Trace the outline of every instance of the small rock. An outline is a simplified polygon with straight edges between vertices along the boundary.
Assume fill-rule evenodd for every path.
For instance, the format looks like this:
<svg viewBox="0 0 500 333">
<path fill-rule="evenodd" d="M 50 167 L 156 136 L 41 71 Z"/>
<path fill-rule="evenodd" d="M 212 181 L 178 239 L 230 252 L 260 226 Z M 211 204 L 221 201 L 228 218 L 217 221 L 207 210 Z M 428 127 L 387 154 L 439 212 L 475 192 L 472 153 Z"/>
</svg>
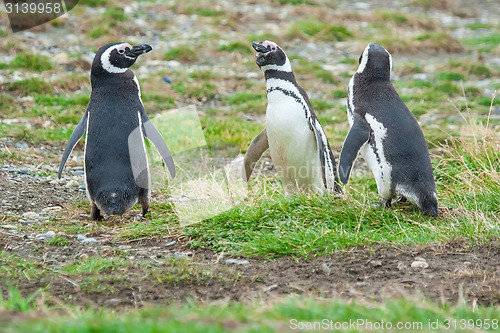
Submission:
<svg viewBox="0 0 500 333">
<path fill-rule="evenodd" d="M 79 187 L 80 183 L 76 180 L 71 180 L 64 186 L 67 188 L 75 187 Z"/>
<path fill-rule="evenodd" d="M 360 287 L 368 285 L 370 283 L 363 281 L 359 282 L 356 282 L 356 286 Z"/>
<path fill-rule="evenodd" d="M 226 264 L 230 264 L 245 265 L 249 264 L 249 261 L 247 260 L 228 259 L 226 260 Z"/>
<path fill-rule="evenodd" d="M 131 249 L 131 246 L 129 245 L 121 245 L 116 249 L 121 250 L 126 250 Z"/>
<path fill-rule="evenodd" d="M 166 247 L 172 246 L 176 244 L 176 243 L 175 239 L 174 241 L 169 242 L 164 245 Z"/>
<path fill-rule="evenodd" d="M 162 77 L 162 81 L 167 83 L 170 84 L 172 83 L 172 80 L 169 76 L 165 75 Z"/>
<path fill-rule="evenodd" d="M 426 268 L 430 265 L 424 261 L 414 261 L 413 263 L 412 261 L 411 267 L 414 268 Z"/>
<path fill-rule="evenodd" d="M 400 262 L 399 264 L 398 262 L 397 269 L 401 271 L 402 270 L 406 269 L 407 267 L 404 263 Z"/>
<path fill-rule="evenodd" d="M 40 239 L 44 238 L 47 239 L 51 239 L 55 236 L 55 232 L 53 231 L 49 231 L 43 234 L 40 234 L 36 235 L 36 238 Z"/>
<path fill-rule="evenodd" d="M 39 216 L 39 214 L 35 212 L 26 212 L 22 214 L 22 217 L 26 219 L 31 219 L 29 220 L 37 219 Z"/>
<path fill-rule="evenodd" d="M 328 274 L 332 271 L 331 270 L 329 266 L 330 265 L 328 265 L 325 263 L 324 262 L 321 266 L 321 269 L 323 273 Z"/>
<path fill-rule="evenodd" d="M 118 305 L 122 302 L 121 299 L 117 298 L 112 298 L 114 299 L 109 299 L 107 302 L 108 305 L 113 307 Z"/>
<path fill-rule="evenodd" d="M 98 241 L 94 238 L 86 238 L 82 240 L 81 243 L 83 244 L 94 243 Z"/>
<path fill-rule="evenodd" d="M 67 64 L 69 61 L 69 57 L 67 53 L 59 53 L 52 57 L 52 61 L 57 64 Z"/>
<path fill-rule="evenodd" d="M 263 291 L 270 291 L 274 290 L 278 288 L 278 284 L 274 284 L 265 288 L 264 289 Z"/>
<path fill-rule="evenodd" d="M 86 236 L 79 234 L 77 236 L 77 240 L 80 241 L 82 241 L 87 238 Z"/>
<path fill-rule="evenodd" d="M 378 260 L 373 260 L 369 263 L 374 267 L 378 267 L 382 266 L 382 262 Z"/>
<path fill-rule="evenodd" d="M 42 208 L 42 212 L 47 213 L 51 213 L 62 210 L 62 207 L 58 206 L 49 206 L 51 207 L 47 207 L 43 209 Z"/>
<path fill-rule="evenodd" d="M 0 227 L 6 229 L 10 230 L 14 230 L 17 229 L 17 226 L 11 225 L 1 225 Z"/>
<path fill-rule="evenodd" d="M 426 259 L 421 257 L 415 257 L 414 261 L 417 261 L 426 262 Z"/>
<path fill-rule="evenodd" d="M 81 177 L 79 176 L 84 176 L 84 170 L 77 170 L 75 171 L 74 172 L 74 176 Z"/>
</svg>

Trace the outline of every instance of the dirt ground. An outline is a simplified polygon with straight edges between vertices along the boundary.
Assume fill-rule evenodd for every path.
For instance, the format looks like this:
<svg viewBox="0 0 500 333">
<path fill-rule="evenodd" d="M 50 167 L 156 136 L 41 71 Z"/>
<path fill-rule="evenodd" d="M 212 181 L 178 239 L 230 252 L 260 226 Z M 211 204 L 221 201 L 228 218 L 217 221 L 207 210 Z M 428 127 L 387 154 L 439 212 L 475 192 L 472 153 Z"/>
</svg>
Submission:
<svg viewBox="0 0 500 333">
<path fill-rule="evenodd" d="M 234 301 L 274 300 L 289 295 L 301 294 L 329 298 L 380 300 L 395 297 L 424 297 L 439 302 L 465 302 L 481 305 L 500 304 L 500 239 L 481 246 L 470 247 L 461 241 L 422 246 L 383 245 L 354 248 L 347 251 L 305 259 L 286 257 L 271 260 L 260 258 L 238 258 L 227 254 L 189 248 L 186 244 L 188 240 L 173 234 L 168 237 L 133 241 L 117 241 L 109 234 L 98 231 L 85 235 L 96 239 L 96 243 L 84 244 L 76 239 L 76 235 L 67 235 L 71 242 L 65 246 L 48 245 L 46 240 L 36 238 L 36 230 L 12 232 L 5 228 L 0 228 L 0 250 L 15 254 L 35 263 L 38 268 L 51 273 L 39 278 L 23 278 L 15 282 L 23 295 L 27 295 L 50 285 L 44 294 L 55 303 L 126 308 L 175 302 L 193 299 L 207 303 Z M 19 175 L 3 170 L 0 177 L 4 190 L 0 192 L 0 203 L 17 215 L 27 211 L 39 211 L 46 207 L 62 207 L 55 215 L 66 215 L 77 226 L 90 223 L 79 216 L 85 209 L 74 209 L 73 203 L 85 197 L 84 191 L 48 182 L 42 177 Z M 129 264 L 121 267 L 88 274 L 65 274 L 62 268 L 90 256 L 128 260 Z M 43 147 L 45 156 L 56 160 L 61 147 Z M 28 148 L 24 161 L 40 153 L 39 147 Z M 247 264 L 227 263 L 227 259 L 247 260 Z M 132 220 L 134 211 L 123 218 Z M 112 220 L 98 223 L 118 223 Z M 164 246 L 175 240 L 175 245 Z M 0 221 L 1 226 L 9 222 Z"/>
</svg>

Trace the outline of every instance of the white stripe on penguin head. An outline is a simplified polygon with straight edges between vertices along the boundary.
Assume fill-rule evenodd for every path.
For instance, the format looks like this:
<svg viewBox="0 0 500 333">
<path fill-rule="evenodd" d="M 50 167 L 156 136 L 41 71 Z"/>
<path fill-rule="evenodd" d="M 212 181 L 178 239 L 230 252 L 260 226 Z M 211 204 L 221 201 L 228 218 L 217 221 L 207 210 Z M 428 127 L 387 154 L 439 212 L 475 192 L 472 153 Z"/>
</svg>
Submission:
<svg viewBox="0 0 500 333">
<path fill-rule="evenodd" d="M 357 73 L 362 73 L 364 70 L 367 64 L 368 60 L 369 48 L 370 48 L 372 44 L 369 44 L 365 49 L 362 55 L 361 64 L 360 62 L 359 66 L 357 70 Z"/>
<path fill-rule="evenodd" d="M 115 66 L 111 64 L 110 60 L 111 54 L 112 51 L 128 47 L 128 48 L 132 49 L 131 45 L 127 43 L 120 43 L 122 44 L 115 45 L 107 49 L 101 56 L 101 63 L 103 68 L 110 73 L 116 73 L 114 74 L 123 73 L 129 69 L 127 68 L 120 68 Z"/>
</svg>

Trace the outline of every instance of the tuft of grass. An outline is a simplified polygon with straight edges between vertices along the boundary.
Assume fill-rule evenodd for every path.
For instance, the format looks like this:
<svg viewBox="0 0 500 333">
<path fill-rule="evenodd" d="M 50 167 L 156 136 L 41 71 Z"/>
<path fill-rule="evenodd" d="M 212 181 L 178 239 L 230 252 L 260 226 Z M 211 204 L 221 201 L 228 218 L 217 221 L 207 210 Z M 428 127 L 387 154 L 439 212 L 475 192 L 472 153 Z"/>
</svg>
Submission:
<svg viewBox="0 0 500 333">
<path fill-rule="evenodd" d="M 437 74 L 437 78 L 440 80 L 454 81 L 458 81 L 465 80 L 466 78 L 466 76 L 464 74 L 455 72 L 443 72 Z"/>
<path fill-rule="evenodd" d="M 41 94 L 48 94 L 53 92 L 53 86 L 49 83 L 38 78 L 30 78 L 22 80 L 8 83 L 7 84 L 7 89 L 10 91 L 14 91 L 24 96 L 31 95 L 36 93 Z"/>
<path fill-rule="evenodd" d="M 430 301 L 408 298 L 393 299 L 383 303 L 368 301 L 361 303 L 342 300 L 329 300 L 318 297 L 299 297 L 295 296 L 269 303 L 255 302 L 256 303 L 225 302 L 221 305 L 210 305 L 194 302 L 187 302 L 183 304 L 173 304 L 163 307 L 139 309 L 134 311 L 120 312 L 109 309 L 97 311 L 90 309 L 66 309 L 71 313 L 61 316 L 54 310 L 49 310 L 47 316 L 25 317 L 19 320 L 7 321 L 3 326 L 7 332 L 29 332 L 33 333 L 60 332 L 119 332 L 123 333 L 146 332 L 164 333 L 171 332 L 213 333 L 232 332 L 262 332 L 266 333 L 279 332 L 317 327 L 330 330 L 344 326 L 336 325 L 353 321 L 360 324 L 355 326 L 356 331 L 365 332 L 371 331 L 366 325 L 374 326 L 382 322 L 381 327 L 396 327 L 396 323 L 405 324 L 409 331 L 426 331 L 430 324 L 436 323 L 436 327 L 444 327 L 445 323 L 451 323 L 450 318 L 457 318 L 457 326 L 460 319 L 477 327 L 487 321 L 492 331 L 498 328 L 500 318 L 498 306 L 486 307 L 479 306 L 472 308 L 460 302 L 456 305 L 444 304 L 440 305 Z"/>
<path fill-rule="evenodd" d="M 485 52 L 491 52 L 496 49 L 497 49 L 500 44 L 500 33 L 496 32 L 490 33 L 474 37 L 463 39 L 462 42 L 463 44 L 472 48 L 476 51 Z"/>
<path fill-rule="evenodd" d="M 23 297 L 17 288 L 11 285 L 7 285 L 8 295 L 4 298 L 2 294 L 2 290 L 0 287 L 0 309 L 9 310 L 19 312 L 24 312 L 24 313 L 33 311 L 37 309 L 35 302 L 35 298 L 45 289 L 39 289 L 33 293 L 26 297 Z"/>
<path fill-rule="evenodd" d="M 24 69 L 31 71 L 40 72 L 52 69 L 52 65 L 49 57 L 41 55 L 27 53 L 21 52 L 16 55 L 9 65 L 11 68 L 15 68 Z"/>
<path fill-rule="evenodd" d="M 104 7 L 108 4 L 110 0 L 79 0 L 79 4 L 82 5 L 84 5 L 92 7 Z"/>
<path fill-rule="evenodd" d="M 164 53 L 163 59 L 166 60 L 176 60 L 182 62 L 190 62 L 198 60 L 198 52 L 193 48 L 187 45 L 181 45 L 170 49 L 170 50 Z"/>
<path fill-rule="evenodd" d="M 328 41 L 343 41 L 351 38 L 353 34 L 345 26 L 339 25 L 331 25 L 316 18 L 308 18 L 308 19 L 296 21 L 290 28 L 287 35 L 291 38 L 296 38 L 307 39 L 311 38 L 315 40 Z"/>
<path fill-rule="evenodd" d="M 68 238 L 64 236 L 58 235 L 56 235 L 51 239 L 47 241 L 48 246 L 49 245 L 56 246 L 66 246 L 70 244 L 70 242 Z"/>
<path fill-rule="evenodd" d="M 89 38 L 93 39 L 97 39 L 108 34 L 109 32 L 110 31 L 106 28 L 101 26 L 99 26 L 95 28 L 91 30 L 90 30 L 88 34 Z"/>
<path fill-rule="evenodd" d="M 420 47 L 435 51 L 436 52 L 451 52 L 456 53 L 463 51 L 462 45 L 454 38 L 448 34 L 443 32 L 427 31 L 414 38 L 415 40 L 420 42 Z"/>
<path fill-rule="evenodd" d="M 294 70 L 293 68 L 295 74 L 304 75 L 308 75 L 311 73 L 318 79 L 324 82 L 329 83 L 334 83 L 336 80 L 333 74 L 329 71 L 325 69 L 319 64 L 315 62 L 311 62 L 306 58 L 295 56 L 290 56 L 291 60 L 299 63 L 294 65 Z"/>
<path fill-rule="evenodd" d="M 224 100 L 233 108 L 237 111 L 247 113 L 251 113 L 262 114 L 266 112 L 267 99 L 265 92 L 260 93 L 246 92 L 238 92 L 231 95 L 225 97 Z"/>
<path fill-rule="evenodd" d="M 238 42 L 232 42 L 228 44 L 224 44 L 220 45 L 218 49 L 219 51 L 235 53 L 235 52 L 243 54 L 252 54 L 252 48 L 248 45 L 245 43 L 237 41 Z"/>
<path fill-rule="evenodd" d="M 64 267 L 63 271 L 69 274 L 87 274 L 96 275 L 102 273 L 109 273 L 114 271 L 118 271 L 122 267 L 127 265 L 126 261 L 122 259 L 110 258 L 96 257 L 92 256 L 79 262 L 76 262 L 70 265 Z"/>
<path fill-rule="evenodd" d="M 17 109 L 14 98 L 4 93 L 0 93 L 0 115 L 8 116 L 10 115 Z"/>
</svg>

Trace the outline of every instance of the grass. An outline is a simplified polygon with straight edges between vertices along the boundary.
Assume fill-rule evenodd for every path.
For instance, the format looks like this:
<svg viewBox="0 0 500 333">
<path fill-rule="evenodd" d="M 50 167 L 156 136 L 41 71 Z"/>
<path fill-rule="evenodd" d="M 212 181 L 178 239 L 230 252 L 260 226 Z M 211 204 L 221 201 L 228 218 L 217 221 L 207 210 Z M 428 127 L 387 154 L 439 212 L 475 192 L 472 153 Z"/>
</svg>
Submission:
<svg viewBox="0 0 500 333">
<path fill-rule="evenodd" d="M 339 25 L 331 25 L 316 18 L 310 18 L 294 22 L 288 31 L 288 36 L 292 38 L 311 39 L 325 41 L 343 41 L 351 38 L 353 35 L 345 26 Z"/>
<path fill-rule="evenodd" d="M 453 318 L 466 329 L 480 326 L 490 332 L 497 331 L 500 315 L 497 307 L 479 307 L 472 309 L 462 304 L 450 305 L 440 305 L 427 301 L 415 301 L 411 299 L 401 299 L 391 300 L 383 304 L 374 302 L 361 303 L 296 297 L 290 297 L 282 301 L 265 304 L 258 302 L 246 305 L 230 301 L 226 306 L 203 305 L 192 302 L 181 305 L 142 309 L 132 312 L 117 313 L 111 310 L 98 312 L 90 310 L 65 309 L 67 314 L 62 316 L 57 315 L 55 310 L 46 309 L 43 319 L 27 316 L 23 321 L 10 320 L 4 325 L 5 331 L 9 333 L 29 331 L 33 333 L 72 332 L 119 332 L 124 333 L 133 332 L 158 333 L 178 331 L 201 332 L 280 332 L 299 329 L 304 330 L 318 329 L 339 330 L 347 332 L 372 332 L 374 327 L 396 327 L 400 321 L 409 330 L 428 332 L 451 326 Z M 9 302 L 24 304 L 31 299 L 15 299 L 11 297 L 0 303 L 0 313 L 9 306 Z M 485 323 L 489 325 L 487 329 Z"/>
<path fill-rule="evenodd" d="M 10 63 L 8 67 L 13 68 L 20 69 L 24 69 L 30 71 L 41 72 L 52 69 L 52 65 L 49 57 L 41 55 L 21 52 L 19 52 Z"/>
<path fill-rule="evenodd" d="M 355 247 L 396 246 L 437 244 L 456 239 L 471 247 L 499 238 L 500 160 L 497 114 L 498 98 L 492 100 L 488 92 L 500 89 L 496 81 L 500 68 L 488 58 L 498 54 L 499 29 L 497 22 L 465 24 L 466 37 L 458 41 L 451 36 L 454 28 L 410 12 L 383 8 L 364 14 L 352 13 L 321 6 L 313 0 L 275 0 L 270 3 L 251 2 L 263 8 L 262 17 L 244 14 L 237 6 L 215 6 L 208 1 L 174 0 L 167 4 L 142 0 L 132 15 L 114 0 L 81 0 L 71 25 L 61 17 L 56 26 L 47 26 L 48 35 L 82 24 L 81 42 L 96 51 L 99 45 L 125 35 L 134 43 L 147 42 L 147 37 L 160 40 L 146 67 L 158 66 L 158 71 L 148 75 L 136 70 L 141 83 L 143 103 L 151 116 L 174 108 L 195 103 L 201 124 L 197 138 L 207 142 L 214 157 L 221 142 L 245 151 L 253 138 L 264 128 L 267 101 L 263 76 L 255 64 L 251 41 L 270 40 L 277 42 L 287 51 L 299 84 L 305 88 L 337 158 L 348 130 L 346 111 L 347 85 L 358 64 L 359 53 L 368 42 L 378 42 L 393 53 L 396 89 L 420 122 L 430 148 L 441 210 L 439 219 L 428 218 L 410 203 L 397 203 L 389 210 L 373 207 L 380 201 L 373 175 L 359 164 L 342 196 L 283 196 L 279 178 L 271 171 L 251 178 L 249 196 L 223 213 L 196 224 L 181 225 L 172 204 L 161 198 L 168 195 L 168 186 L 154 197 L 148 222 L 116 217 L 94 224 L 61 216 L 31 225 L 19 225 L 20 232 L 37 233 L 55 229 L 61 235 L 39 244 L 36 250 L 38 256 L 78 244 L 76 234 L 108 239 L 102 256 L 88 254 L 56 265 L 19 257 L 1 244 L 0 258 L 0 322 L 5 332 L 160 332 L 179 331 L 202 332 L 280 332 L 291 330 L 291 318 L 303 324 L 327 318 L 337 322 L 360 318 L 375 321 L 439 321 L 442 329 L 445 318 L 474 319 L 498 319 L 499 307 L 464 306 L 467 300 L 438 304 L 422 299 L 390 299 L 385 302 L 326 300 L 319 294 L 284 299 L 280 296 L 237 302 L 221 299 L 212 304 L 175 298 L 170 305 L 154 308 L 138 299 L 137 286 L 151 286 L 151 293 L 164 289 L 181 290 L 190 286 L 212 286 L 219 281 L 232 282 L 249 279 L 248 283 L 259 283 L 261 277 L 242 274 L 235 267 L 208 264 L 151 253 L 141 258 L 135 251 L 119 250 L 117 244 L 146 244 L 163 249 L 165 239 L 178 241 L 173 251 L 255 257 L 261 263 L 286 255 L 298 260 L 345 251 Z M 0 119 L 20 119 L 19 123 L 0 122 L 0 160 L 2 164 L 33 165 L 36 158 L 56 167 L 61 151 L 90 98 L 89 72 L 76 67 L 64 75 L 49 59 L 26 47 L 23 39 L 0 27 L 0 36 L 6 40 L 2 48 L 7 58 L 1 66 Z M 183 123 L 166 122 L 165 140 L 174 153 L 190 145 L 195 136 Z M 76 306 L 77 294 L 87 299 L 111 300 L 124 289 L 140 309 L 134 310 L 131 304 L 113 309 L 106 303 Z M 42 146 L 57 157 L 3 147 L 4 139 L 27 141 L 31 147 Z M 451 0 L 412 0 L 410 6 L 445 9 L 453 16 Z M 90 211 L 87 199 L 70 203 L 64 208 L 74 216 Z M 186 31 L 181 35 L 167 12 L 183 15 Z M 18 215 L 1 215 L 2 224 L 17 224 Z M 63 281 L 72 289 L 54 296 Z M 284 22 L 277 9 L 286 4 L 287 16 Z M 174 79 L 170 86 L 160 80 L 165 74 Z M 416 73 L 428 74 L 425 80 L 412 80 Z M 40 171 L 40 176 L 54 176 L 56 171 Z M 307 43 L 315 43 L 322 54 L 317 54 Z M 176 68 L 159 60 L 181 62 Z M 147 20 L 146 27 L 134 23 L 135 19 Z M 188 34 L 192 42 L 188 44 L 183 34 Z M 23 80 L 10 79 L 20 73 Z"/>
</svg>

